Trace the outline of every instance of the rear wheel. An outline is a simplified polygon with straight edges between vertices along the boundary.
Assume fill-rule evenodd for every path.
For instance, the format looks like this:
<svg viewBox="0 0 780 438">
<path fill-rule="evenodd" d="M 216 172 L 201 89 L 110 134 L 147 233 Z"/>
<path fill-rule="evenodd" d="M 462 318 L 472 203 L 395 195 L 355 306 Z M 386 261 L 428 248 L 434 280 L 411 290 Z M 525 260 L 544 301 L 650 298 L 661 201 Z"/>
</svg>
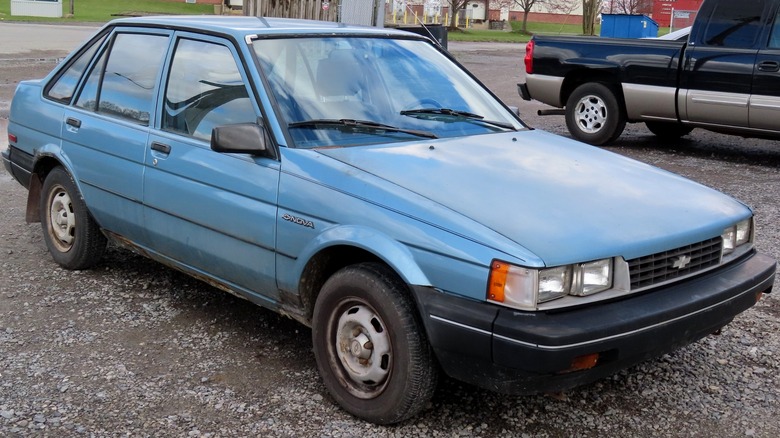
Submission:
<svg viewBox="0 0 780 438">
<path fill-rule="evenodd" d="M 315 356 L 321 376 L 331 395 L 345 410 L 358 417 L 377 424 L 392 424 L 408 419 L 421 411 L 434 394 L 437 373 L 432 352 L 408 289 L 392 271 L 380 264 L 366 263 L 344 268 L 332 276 L 324 285 L 315 303 L 312 332 Z"/>
<path fill-rule="evenodd" d="M 610 143 L 619 137 L 625 128 L 626 116 L 619 103 L 616 92 L 610 87 L 601 83 L 587 83 L 576 88 L 567 101 L 565 111 L 567 128 L 574 138 L 589 144 L 598 146 Z"/>
<path fill-rule="evenodd" d="M 62 266 L 68 269 L 76 270 L 89 268 L 98 262 L 105 251 L 107 240 L 89 213 L 79 191 L 69 174 L 61 167 L 55 167 L 46 177 L 43 183 L 40 210 L 42 227 L 45 241 L 48 249 L 55 261 Z"/>
<path fill-rule="evenodd" d="M 679 138 L 690 133 L 694 128 L 680 123 L 670 122 L 645 122 L 648 129 L 655 135 L 661 139 L 672 140 Z"/>
</svg>

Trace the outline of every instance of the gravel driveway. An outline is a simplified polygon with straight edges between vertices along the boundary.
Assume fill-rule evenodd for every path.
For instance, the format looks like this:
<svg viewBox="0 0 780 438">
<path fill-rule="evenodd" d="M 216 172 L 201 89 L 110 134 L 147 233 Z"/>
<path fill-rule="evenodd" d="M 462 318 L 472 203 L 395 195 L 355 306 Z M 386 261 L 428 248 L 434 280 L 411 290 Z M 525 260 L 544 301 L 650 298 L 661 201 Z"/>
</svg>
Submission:
<svg viewBox="0 0 780 438">
<path fill-rule="evenodd" d="M 135 436 L 234 437 L 241 436 L 442 437 L 701 436 L 712 437 L 780 437 L 780 298 L 770 295 L 724 329 L 723 333 L 583 388 L 564 393 L 519 397 L 498 395 L 449 380 L 443 381 L 429 408 L 421 416 L 395 427 L 378 427 L 358 420 L 341 411 L 327 394 L 316 372 L 309 330 L 295 322 L 252 305 L 127 251 L 111 248 L 105 261 L 95 269 L 79 272 L 64 271 L 56 266 L 46 251 L 39 224 L 24 223 L 26 191 L 0 169 L 0 267 L 0 436 Z M 735 196 L 757 210 L 758 249 L 780 259 L 780 143 L 737 138 L 697 131 L 674 144 L 658 144 L 643 126 L 630 126 L 613 151 L 668 169 Z M 520 101 L 514 85 L 521 79 L 522 46 L 450 43 L 451 52 L 509 105 L 518 105 L 530 125 L 565 134 L 563 117 L 535 117 L 539 104 Z M 25 60 L 0 63 L 0 108 L 7 106 L 11 88 L 21 78 L 43 76 L 61 53 L 17 55 Z"/>
</svg>

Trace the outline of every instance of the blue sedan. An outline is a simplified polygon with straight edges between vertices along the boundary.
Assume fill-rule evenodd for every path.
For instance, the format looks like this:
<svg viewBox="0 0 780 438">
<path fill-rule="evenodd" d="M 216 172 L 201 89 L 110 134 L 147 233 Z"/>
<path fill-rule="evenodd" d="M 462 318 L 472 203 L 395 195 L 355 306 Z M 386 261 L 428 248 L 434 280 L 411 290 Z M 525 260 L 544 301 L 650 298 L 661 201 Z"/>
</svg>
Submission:
<svg viewBox="0 0 780 438">
<path fill-rule="evenodd" d="M 419 413 L 431 399 L 440 373 L 496 391 L 518 394 L 560 390 L 589 382 L 715 333 L 772 288 L 776 262 L 756 251 L 752 209 L 721 193 L 650 166 L 529 127 L 433 41 L 406 32 L 320 22 L 241 17 L 150 17 L 117 20 L 107 24 L 44 79 L 21 82 L 12 103 L 3 165 L 29 192 L 26 220 L 41 223 L 44 240 L 55 262 L 67 269 L 86 269 L 98 264 L 109 240 L 309 326 L 322 380 L 338 404 L 356 416 L 380 424 L 398 423 Z"/>
</svg>

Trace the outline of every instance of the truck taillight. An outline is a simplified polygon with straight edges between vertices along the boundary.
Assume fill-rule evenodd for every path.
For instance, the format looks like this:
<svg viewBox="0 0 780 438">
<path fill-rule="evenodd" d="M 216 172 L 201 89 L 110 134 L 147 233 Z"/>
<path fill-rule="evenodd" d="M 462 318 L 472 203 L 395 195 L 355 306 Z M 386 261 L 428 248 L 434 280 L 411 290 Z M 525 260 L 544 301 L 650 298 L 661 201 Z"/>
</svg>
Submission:
<svg viewBox="0 0 780 438">
<path fill-rule="evenodd" d="M 524 60 L 525 66 L 526 74 L 533 74 L 533 57 L 534 43 L 533 39 L 527 43 L 526 48 L 526 52 Z"/>
</svg>

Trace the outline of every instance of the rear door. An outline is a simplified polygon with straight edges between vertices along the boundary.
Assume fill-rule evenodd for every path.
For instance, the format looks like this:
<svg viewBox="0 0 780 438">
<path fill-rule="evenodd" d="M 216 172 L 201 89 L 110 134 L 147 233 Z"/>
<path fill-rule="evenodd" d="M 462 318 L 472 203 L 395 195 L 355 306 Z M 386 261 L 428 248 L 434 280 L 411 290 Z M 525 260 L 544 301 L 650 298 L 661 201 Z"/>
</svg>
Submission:
<svg viewBox="0 0 780 438">
<path fill-rule="evenodd" d="M 759 52 L 756 60 L 749 111 L 750 128 L 780 131 L 780 8 L 775 12 L 772 25 L 761 42 L 767 42 Z"/>
<path fill-rule="evenodd" d="M 737 1 L 725 0 L 705 3 L 697 16 L 705 24 L 695 27 L 696 34 L 691 36 L 691 42 L 685 52 L 680 93 L 680 119 L 699 123 L 726 126 L 747 127 L 753 72 L 764 24 L 762 20 L 768 7 L 768 0 L 743 0 Z"/>
<path fill-rule="evenodd" d="M 72 165 L 92 214 L 101 226 L 137 243 L 145 244 L 145 234 L 143 229 L 142 186 L 143 165 L 151 118 L 153 114 L 155 98 L 164 60 L 168 49 L 171 32 L 163 30 L 128 28 L 116 30 L 92 62 L 78 94 L 63 115 L 62 146 Z M 49 93 L 56 93 L 56 85 Z"/>
<path fill-rule="evenodd" d="M 146 165 L 143 188 L 146 227 L 154 250 L 196 274 L 205 274 L 231 287 L 265 300 L 275 301 L 277 297 L 275 277 L 275 250 L 277 198 L 280 164 L 277 160 L 243 154 L 216 153 L 210 147 L 210 134 L 215 126 L 257 122 L 260 112 L 250 88 L 244 62 L 231 41 L 216 37 L 179 32 L 166 70 L 157 126 L 145 145 Z"/>
</svg>

